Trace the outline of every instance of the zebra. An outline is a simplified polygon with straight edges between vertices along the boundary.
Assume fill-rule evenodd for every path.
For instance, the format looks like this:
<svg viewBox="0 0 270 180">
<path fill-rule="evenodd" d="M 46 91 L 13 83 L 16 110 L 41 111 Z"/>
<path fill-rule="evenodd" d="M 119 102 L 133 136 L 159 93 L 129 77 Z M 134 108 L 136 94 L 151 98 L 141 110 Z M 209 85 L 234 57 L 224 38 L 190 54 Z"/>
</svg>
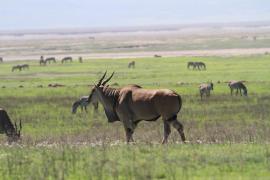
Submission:
<svg viewBox="0 0 270 180">
<path fill-rule="evenodd" d="M 211 96 L 210 95 L 210 91 L 212 90 L 213 92 L 213 88 L 214 86 L 212 82 L 211 83 L 205 84 L 200 84 L 199 89 L 201 99 L 201 101 L 204 93 L 206 96 L 207 97 Z"/>
<path fill-rule="evenodd" d="M 89 101 L 89 96 L 83 96 L 81 97 L 80 98 L 80 99 L 74 102 L 72 106 L 72 114 L 75 114 L 77 112 L 77 108 L 80 106 L 81 107 L 81 111 L 83 111 L 83 108 L 87 113 L 87 107 L 91 102 L 92 104 L 93 105 L 95 110 L 99 109 L 98 108 L 98 98 L 96 96 L 91 98 Z"/>
<path fill-rule="evenodd" d="M 190 66 L 194 67 L 194 62 L 188 62 L 187 64 L 187 68 L 190 69 Z"/>
<path fill-rule="evenodd" d="M 29 65 L 27 64 L 22 64 L 21 66 L 22 70 L 27 69 L 29 69 Z"/>
<path fill-rule="evenodd" d="M 12 67 L 12 71 L 13 73 L 16 69 L 17 70 L 21 71 L 22 69 L 21 65 L 16 65 Z"/>
<path fill-rule="evenodd" d="M 205 71 L 206 70 L 206 66 L 204 62 L 197 62 L 197 66 L 201 69 L 202 67 Z"/>
<path fill-rule="evenodd" d="M 231 91 L 231 97 L 233 94 L 233 90 L 236 89 L 236 95 L 238 95 L 239 90 L 240 92 L 241 97 L 242 95 L 242 89 L 243 91 L 243 95 L 246 96 L 247 96 L 247 89 L 245 85 L 244 85 L 242 81 L 230 81 L 228 84 L 229 87 Z"/>
<path fill-rule="evenodd" d="M 156 58 L 161 58 L 163 56 L 156 54 L 153 56 Z"/>
<path fill-rule="evenodd" d="M 42 65 L 46 66 L 46 61 L 45 61 L 43 56 L 41 56 L 40 59 L 39 63 L 41 67 Z"/>
<path fill-rule="evenodd" d="M 190 67 L 193 67 L 193 70 L 198 69 L 199 70 L 204 69 L 202 70 L 206 70 L 206 66 L 205 63 L 201 62 L 188 62 L 187 64 L 187 68 L 190 69 Z"/>
<path fill-rule="evenodd" d="M 47 65 L 47 62 L 50 64 L 51 61 L 55 63 L 56 63 L 56 61 L 55 57 L 48 57 L 50 58 L 46 58 L 45 61 Z"/>
<path fill-rule="evenodd" d="M 29 69 L 29 65 L 27 64 L 24 64 L 20 65 L 16 65 L 12 67 L 12 71 L 13 73 L 16 69 L 17 70 L 21 71 L 25 69 Z"/>
<path fill-rule="evenodd" d="M 72 62 L 72 57 L 64 57 L 61 61 L 62 64 L 65 62 L 69 61 Z"/>
<path fill-rule="evenodd" d="M 131 61 L 128 65 L 128 68 L 135 68 L 135 61 Z"/>
</svg>

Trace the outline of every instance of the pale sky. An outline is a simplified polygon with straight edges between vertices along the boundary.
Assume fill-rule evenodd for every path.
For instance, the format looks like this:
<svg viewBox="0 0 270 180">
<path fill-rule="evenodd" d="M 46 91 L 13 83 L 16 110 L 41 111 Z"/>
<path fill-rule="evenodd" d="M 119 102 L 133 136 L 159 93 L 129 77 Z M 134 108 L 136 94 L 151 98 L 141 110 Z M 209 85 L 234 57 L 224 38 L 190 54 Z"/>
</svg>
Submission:
<svg viewBox="0 0 270 180">
<path fill-rule="evenodd" d="M 113 27 L 122 26 L 137 26 L 162 25 L 219 22 L 235 22 L 270 21 L 270 0 L 0 0 L 0 30 L 34 29 L 69 28 Z"/>
</svg>

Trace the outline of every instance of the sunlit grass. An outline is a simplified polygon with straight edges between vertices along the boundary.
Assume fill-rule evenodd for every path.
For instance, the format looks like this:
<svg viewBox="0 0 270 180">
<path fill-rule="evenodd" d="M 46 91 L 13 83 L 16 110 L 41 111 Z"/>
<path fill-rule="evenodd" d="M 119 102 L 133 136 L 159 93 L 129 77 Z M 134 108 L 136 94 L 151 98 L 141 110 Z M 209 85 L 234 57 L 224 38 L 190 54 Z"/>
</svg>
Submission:
<svg viewBox="0 0 270 180">
<path fill-rule="evenodd" d="M 76 62 L 69 64 L 52 64 L 42 68 L 35 62 L 30 61 L 30 70 L 21 72 L 11 72 L 11 66 L 22 62 L 9 62 L 0 64 L 0 105 L 7 110 L 12 120 L 17 122 L 21 119 L 23 123 L 22 138 L 20 145 L 7 146 L 5 135 L 0 135 L 0 174 L 2 179 L 127 179 L 189 179 L 209 178 L 214 177 L 218 179 L 259 177 L 264 178 L 269 176 L 269 166 L 270 118 L 270 95 L 269 91 L 270 85 L 269 56 L 242 57 L 150 58 L 135 59 L 136 63 L 136 69 L 128 69 L 127 64 L 132 59 L 121 59 L 85 60 L 83 64 Z M 134 138 L 137 144 L 125 145 L 125 136 L 121 122 L 107 123 L 102 107 L 96 113 L 90 105 L 87 113 L 78 110 L 77 114 L 71 114 L 71 104 L 82 95 L 88 95 L 93 84 L 100 78 L 106 69 L 109 73 L 116 72 L 110 83 L 115 87 L 119 87 L 129 84 L 138 84 L 147 88 L 168 88 L 177 91 L 183 99 L 183 106 L 179 114 L 179 120 L 183 122 L 189 144 L 178 144 L 180 139 L 174 128 L 169 140 L 169 144 L 165 146 L 158 145 L 161 141 L 163 133 L 162 121 L 152 122 L 142 122 L 135 131 Z M 230 80 L 244 80 L 248 88 L 249 97 L 231 96 L 227 83 Z M 209 99 L 200 100 L 198 93 L 198 84 L 210 81 L 214 82 L 214 90 Z M 207 71 L 193 71 L 186 68 L 187 61 L 202 61 L 206 63 Z M 47 85 L 51 83 L 58 83 L 66 86 L 52 89 Z"/>
</svg>

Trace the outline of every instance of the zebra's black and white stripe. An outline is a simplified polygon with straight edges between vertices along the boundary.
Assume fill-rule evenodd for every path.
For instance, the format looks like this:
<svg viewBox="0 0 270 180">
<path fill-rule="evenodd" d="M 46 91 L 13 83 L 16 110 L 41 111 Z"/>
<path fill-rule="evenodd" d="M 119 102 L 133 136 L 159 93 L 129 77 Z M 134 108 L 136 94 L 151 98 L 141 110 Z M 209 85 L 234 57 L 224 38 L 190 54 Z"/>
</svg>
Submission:
<svg viewBox="0 0 270 180">
<path fill-rule="evenodd" d="M 205 94 L 206 97 L 209 97 L 210 95 L 210 91 L 213 90 L 213 85 L 214 87 L 213 83 L 208 83 L 210 84 L 201 84 L 199 87 L 199 89 L 201 100 L 204 94 Z"/>
<path fill-rule="evenodd" d="M 98 108 L 98 102 L 96 98 L 91 98 L 93 99 L 89 100 L 89 96 L 82 96 L 79 100 L 75 101 L 72 106 L 72 112 L 74 115 L 77 111 L 77 108 L 80 107 L 81 107 L 81 111 L 83 111 L 83 108 L 87 113 L 87 107 L 91 102 L 94 107 L 96 111 Z"/>
<path fill-rule="evenodd" d="M 230 81 L 228 85 L 231 91 L 231 95 L 233 95 L 233 91 L 236 90 L 236 94 L 237 96 L 239 91 L 240 91 L 240 95 L 242 96 L 242 92 L 243 90 L 243 95 L 246 96 L 247 96 L 247 89 L 245 85 L 244 85 L 242 81 Z"/>
</svg>

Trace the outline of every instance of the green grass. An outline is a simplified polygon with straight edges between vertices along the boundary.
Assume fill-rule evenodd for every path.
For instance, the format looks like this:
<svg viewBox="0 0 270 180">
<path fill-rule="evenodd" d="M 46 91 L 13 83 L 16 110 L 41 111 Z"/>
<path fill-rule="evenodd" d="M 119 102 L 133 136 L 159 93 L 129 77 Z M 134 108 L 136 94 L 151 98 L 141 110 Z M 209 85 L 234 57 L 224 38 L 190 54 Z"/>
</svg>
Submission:
<svg viewBox="0 0 270 180">
<path fill-rule="evenodd" d="M 0 149 L 1 157 L 1 169 L 0 173 L 2 179 L 85 179 L 179 179 L 252 179 L 255 177 L 261 179 L 267 179 L 270 175 L 270 145 L 252 144 L 213 145 L 209 144 L 199 145 L 171 145 L 167 146 L 155 145 L 119 145 L 115 146 L 105 146 L 89 147 L 85 146 L 81 147 L 70 146 L 52 147 L 3 147 Z"/>
<path fill-rule="evenodd" d="M 30 70 L 21 72 L 11 72 L 11 67 L 22 62 L 6 62 L 0 65 L 0 106 L 6 109 L 13 121 L 23 120 L 23 136 L 20 144 L 8 146 L 4 135 L 0 135 L 0 179 L 165 179 L 253 179 L 257 177 L 264 179 L 269 178 L 270 106 L 270 73 L 269 56 L 252 56 L 248 57 L 216 57 L 146 58 L 136 59 L 136 69 L 128 69 L 127 64 L 131 59 L 111 59 L 85 60 L 83 64 L 75 62 L 70 64 L 52 64 L 41 68 L 37 63 L 29 60 Z M 163 132 L 162 121 L 152 122 L 142 122 L 136 130 L 134 136 L 136 144 L 132 145 L 124 145 L 124 131 L 121 122 L 109 124 L 101 107 L 96 113 L 91 106 L 87 114 L 79 111 L 76 115 L 71 114 L 71 105 L 77 98 L 90 92 L 91 87 L 102 75 L 106 69 L 109 73 L 116 72 L 110 84 L 119 87 L 129 84 L 138 84 L 147 88 L 167 88 L 175 90 L 183 97 L 183 107 L 178 117 L 183 123 L 189 144 L 179 144 L 180 139 L 177 133 L 173 131 L 166 146 L 157 145 L 161 141 Z M 227 84 L 228 80 L 244 80 L 248 88 L 248 97 L 231 97 Z M 209 81 L 214 82 L 214 91 L 209 99 L 201 101 L 198 92 L 198 84 Z M 204 61 L 207 66 L 207 71 L 197 71 L 189 70 L 185 67 L 188 61 Z M 66 86 L 58 88 L 48 88 L 49 83 L 58 83 Z"/>
</svg>

